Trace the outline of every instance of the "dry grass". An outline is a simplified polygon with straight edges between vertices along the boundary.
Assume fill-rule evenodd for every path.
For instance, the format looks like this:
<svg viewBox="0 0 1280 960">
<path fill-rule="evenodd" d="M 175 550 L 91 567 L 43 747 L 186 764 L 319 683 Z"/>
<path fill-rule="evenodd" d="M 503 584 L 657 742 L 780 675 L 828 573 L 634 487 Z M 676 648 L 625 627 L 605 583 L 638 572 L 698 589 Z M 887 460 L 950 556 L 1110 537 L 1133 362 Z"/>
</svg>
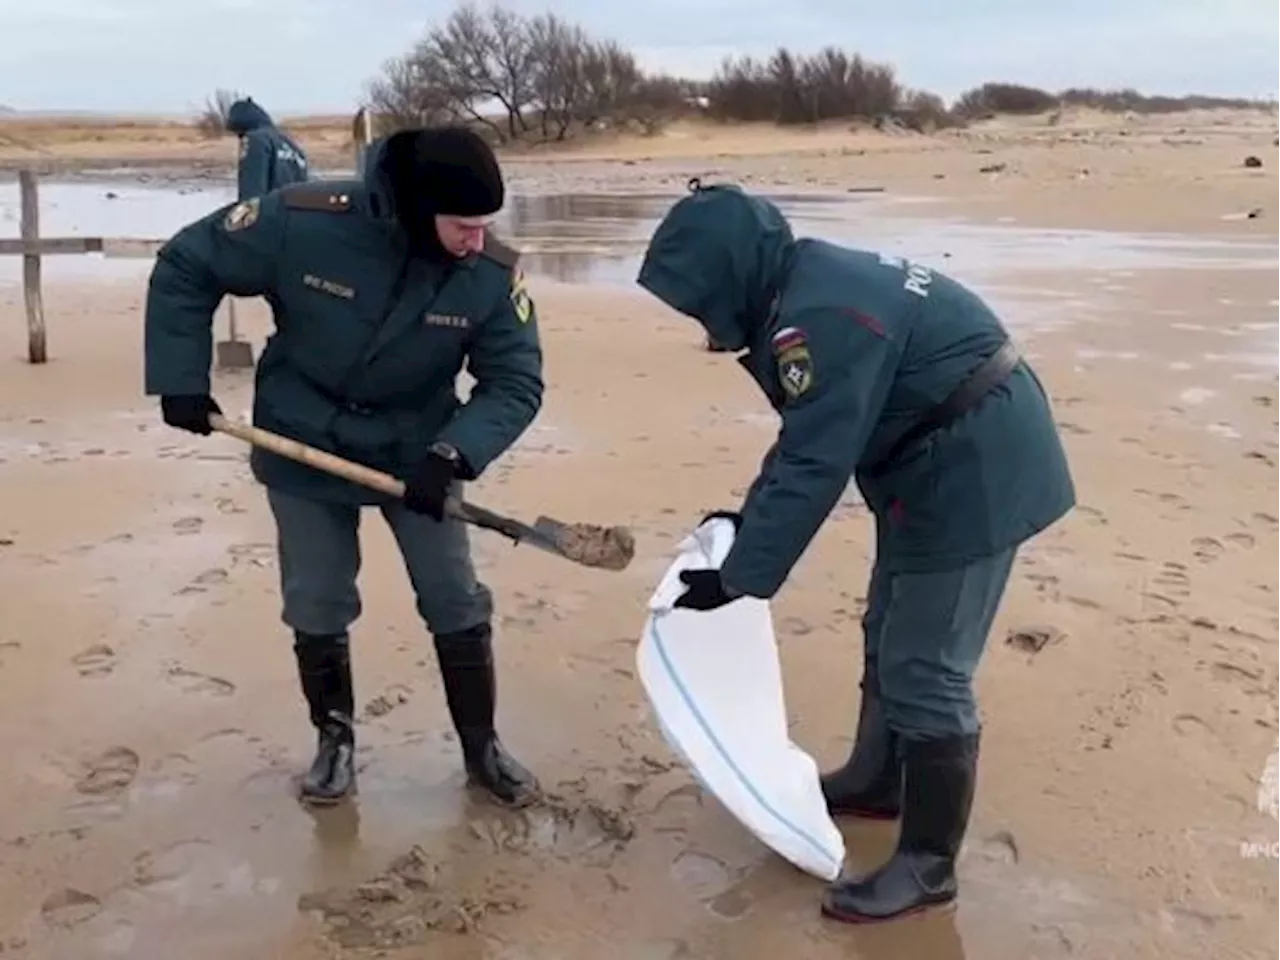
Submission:
<svg viewBox="0 0 1280 960">
<path fill-rule="evenodd" d="M 153 118 L 105 117 L 0 117 L 0 169 L 27 166 L 69 168 L 109 165 L 189 164 L 195 166 L 222 166 L 234 162 L 233 138 L 229 136 L 209 138 L 192 119 L 157 120 Z M 281 119 L 281 126 L 298 138 L 319 165 L 326 166 L 350 162 L 350 118 L 336 115 Z"/>
</svg>

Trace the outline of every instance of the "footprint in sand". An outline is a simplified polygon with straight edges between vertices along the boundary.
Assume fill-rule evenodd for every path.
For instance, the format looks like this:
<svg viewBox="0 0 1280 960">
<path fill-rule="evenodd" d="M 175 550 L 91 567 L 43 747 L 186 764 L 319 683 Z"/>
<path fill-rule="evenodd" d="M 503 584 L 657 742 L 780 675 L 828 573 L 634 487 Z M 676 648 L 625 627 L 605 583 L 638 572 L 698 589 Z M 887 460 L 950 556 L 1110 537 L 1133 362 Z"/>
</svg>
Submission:
<svg viewBox="0 0 1280 960">
<path fill-rule="evenodd" d="M 133 885 L 144 888 L 178 887 L 186 876 L 193 873 L 203 859 L 207 859 L 211 842 L 198 838 L 179 842 L 158 851 L 144 851 L 135 858 L 133 866 Z"/>
<path fill-rule="evenodd" d="M 1209 537 L 1199 537 L 1192 540 L 1192 545 L 1195 557 L 1203 563 L 1210 563 L 1215 561 L 1221 556 L 1225 549 L 1219 540 Z"/>
<path fill-rule="evenodd" d="M 1254 512 L 1253 518 L 1263 524 L 1271 527 L 1275 527 L 1280 524 L 1280 518 L 1265 512 Z"/>
<path fill-rule="evenodd" d="M 132 784 L 137 774 L 140 762 L 139 755 L 131 748 L 116 746 L 108 749 L 87 763 L 86 771 L 75 784 L 76 791 L 82 794 L 97 796 L 110 796 L 120 794 Z"/>
<path fill-rule="evenodd" d="M 188 535 L 200 533 L 204 523 L 203 518 L 196 516 L 181 518 L 171 526 L 178 535 Z"/>
<path fill-rule="evenodd" d="M 1179 605 L 1177 601 L 1166 596 L 1148 591 L 1141 594 L 1142 604 L 1142 613 L 1157 613 L 1166 612 L 1178 609 Z"/>
<path fill-rule="evenodd" d="M 21 644 L 16 641 L 4 641 L 0 643 L 0 666 L 4 666 L 5 660 L 3 654 L 7 651 L 17 650 L 21 648 Z"/>
<path fill-rule="evenodd" d="M 1164 562 L 1161 570 L 1153 579 L 1153 583 L 1174 596 L 1186 597 L 1190 595 L 1190 580 L 1186 572 L 1185 566 L 1176 562 Z"/>
<path fill-rule="evenodd" d="M 1176 715 L 1171 722 L 1172 729 L 1181 736 L 1199 736 L 1213 733 L 1212 727 L 1205 721 L 1195 714 L 1184 713 Z"/>
<path fill-rule="evenodd" d="M 93 895 L 71 888 L 64 888 L 46 897 L 41 906 L 41 915 L 47 923 L 54 926 L 69 927 L 77 925 L 91 919 L 101 911 L 102 907 L 101 901 Z"/>
<path fill-rule="evenodd" d="M 382 717 L 388 714 L 399 706 L 408 703 L 413 689 L 405 684 L 393 684 L 385 691 L 368 702 L 361 716 L 361 722 Z"/>
<path fill-rule="evenodd" d="M 1078 513 L 1089 518 L 1092 523 L 1099 526 L 1109 524 L 1106 518 L 1101 510 L 1085 505 L 1078 505 L 1076 509 Z"/>
<path fill-rule="evenodd" d="M 235 684 L 225 679 L 204 674 L 178 666 L 168 667 L 166 679 L 186 693 L 202 694 L 220 697 L 231 696 L 236 690 Z"/>
<path fill-rule="evenodd" d="M 714 898 L 725 891 L 733 882 L 733 873 L 725 862 L 719 858 L 709 854 L 687 849 L 682 851 L 675 857 L 670 866 L 670 874 L 677 884 L 687 889 L 700 899 Z"/>
<path fill-rule="evenodd" d="M 978 856 L 989 862 L 1011 865 L 1015 865 L 1019 862 L 1020 856 L 1016 839 L 1010 831 L 1001 830 L 995 832 L 978 843 L 974 852 Z"/>
<path fill-rule="evenodd" d="M 113 649 L 105 644 L 96 644 L 89 647 L 72 657 L 70 662 L 77 667 L 80 675 L 85 677 L 94 676 L 102 676 L 112 672 L 115 665 L 115 654 Z"/>
<path fill-rule="evenodd" d="M 1036 593 L 1042 593 L 1055 591 L 1060 581 L 1057 576 L 1046 574 L 1033 574 L 1029 573 L 1024 576 L 1027 581 L 1035 584 Z"/>
<path fill-rule="evenodd" d="M 1243 687 L 1247 692 L 1255 689 L 1258 681 L 1262 680 L 1263 672 L 1260 668 L 1249 667 L 1223 660 L 1214 662 L 1210 666 L 1210 671 L 1214 679 L 1219 682 L 1230 683 Z"/>
<path fill-rule="evenodd" d="M 1180 904 L 1173 904 L 1167 906 L 1159 912 L 1163 927 L 1181 934 L 1204 935 L 1215 930 L 1220 923 L 1240 920 L 1242 916 L 1239 912 L 1217 912 Z"/>
<path fill-rule="evenodd" d="M 1250 549 L 1254 547 L 1256 541 L 1252 535 L 1247 533 L 1239 532 L 1226 535 L 1224 538 L 1227 542 L 1237 547 L 1244 549 Z"/>
<path fill-rule="evenodd" d="M 246 565 L 258 567 L 270 567 L 275 563 L 277 554 L 276 548 L 272 543 L 258 542 L 252 543 L 236 544 L 229 547 L 228 552 L 231 556 L 233 565 Z"/>
<path fill-rule="evenodd" d="M 220 568 L 213 568 L 200 574 L 187 585 L 177 591 L 177 595 L 187 595 L 206 592 L 211 587 L 223 585 L 228 582 L 229 576 L 227 570 Z"/>
</svg>

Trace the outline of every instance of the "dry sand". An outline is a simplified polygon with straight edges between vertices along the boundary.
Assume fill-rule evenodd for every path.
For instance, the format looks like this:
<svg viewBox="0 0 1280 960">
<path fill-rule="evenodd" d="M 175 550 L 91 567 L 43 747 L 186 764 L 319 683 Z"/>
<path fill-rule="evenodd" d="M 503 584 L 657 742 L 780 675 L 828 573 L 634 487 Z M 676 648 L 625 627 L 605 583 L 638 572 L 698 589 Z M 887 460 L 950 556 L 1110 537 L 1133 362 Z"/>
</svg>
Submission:
<svg viewBox="0 0 1280 960">
<path fill-rule="evenodd" d="M 412 957 L 540 960 L 722 958 L 1232 958 L 1276 956 L 1276 819 L 1258 806 L 1259 778 L 1277 743 L 1277 398 L 1274 355 L 1257 367 L 1231 358 L 1275 331 L 1277 274 L 1271 269 L 1057 270 L 1007 278 L 1066 309 L 1072 324 L 1021 336 L 1051 390 L 1077 477 L 1080 509 L 1025 549 L 978 681 L 987 733 L 957 912 L 856 930 L 818 919 L 819 886 L 762 848 L 701 791 L 662 743 L 632 668 L 645 600 L 676 543 L 703 510 L 732 505 L 750 479 L 775 426 L 758 393 L 729 358 L 702 352 L 693 328 L 636 292 L 568 286 L 535 277 L 551 389 L 537 425 L 471 492 L 477 502 L 510 514 L 631 526 L 638 557 L 624 572 L 589 570 L 478 532 L 472 542 L 499 604 L 500 724 L 507 742 L 555 794 L 545 807 L 510 815 L 466 796 L 432 654 L 390 537 L 375 514 L 365 523 L 364 615 L 354 631 L 362 795 L 349 808 L 309 814 L 290 795 L 312 743 L 278 606 L 272 523 L 237 441 L 171 432 L 140 392 L 140 281 L 49 284 L 52 362 L 28 367 L 17 291 L 0 287 L 0 673 L 9 757 L 0 806 L 0 945 L 21 958 Z M 948 198 L 947 212 L 983 221 L 1237 234 L 1276 246 L 1275 119 L 1224 114 L 1049 129 L 1022 123 L 936 139 L 814 134 L 812 140 L 690 133 L 511 168 L 522 184 L 633 189 L 710 171 L 809 188 L 873 183 Z M 775 605 L 794 737 L 826 766 L 845 755 L 856 706 L 870 521 L 851 501 L 825 527 Z M 850 859 L 870 866 L 892 846 L 892 827 L 848 824 Z M 230 413 L 249 406 L 249 377 L 219 373 L 215 392 Z M 260 303 L 242 309 L 259 343 L 268 319 Z M 1257 207 L 1259 219 L 1221 219 Z"/>
</svg>

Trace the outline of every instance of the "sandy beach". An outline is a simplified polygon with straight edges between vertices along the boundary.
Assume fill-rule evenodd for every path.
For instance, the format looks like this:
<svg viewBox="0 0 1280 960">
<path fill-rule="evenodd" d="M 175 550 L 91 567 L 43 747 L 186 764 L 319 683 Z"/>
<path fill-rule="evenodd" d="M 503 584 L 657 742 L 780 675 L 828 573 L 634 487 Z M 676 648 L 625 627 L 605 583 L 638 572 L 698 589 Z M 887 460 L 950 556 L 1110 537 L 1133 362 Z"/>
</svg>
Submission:
<svg viewBox="0 0 1280 960">
<path fill-rule="evenodd" d="M 467 795 L 431 649 L 388 530 L 375 513 L 364 521 L 363 615 L 353 631 L 361 786 L 357 802 L 322 814 L 300 808 L 291 791 L 313 744 L 278 603 L 273 524 L 239 443 L 170 431 L 141 389 L 141 314 L 148 265 L 48 275 L 45 286 L 51 362 L 30 366 L 15 257 L 0 265 L 0 720 L 12 744 L 0 811 L 0 955 L 33 960 L 428 957 L 450 960 L 770 960 L 774 957 L 961 960 L 1190 960 L 1277 957 L 1277 810 L 1259 784 L 1277 748 L 1277 158 L 1275 115 L 1222 111 L 1149 118 L 1091 115 L 998 121 L 931 137 L 833 129 L 805 133 L 679 126 L 660 136 L 508 158 L 515 194 L 559 198 L 522 227 L 546 349 L 547 400 L 532 430 L 469 493 L 476 502 L 510 514 L 631 525 L 638 558 L 624 573 L 585 570 L 477 531 L 472 544 L 498 605 L 499 722 L 505 741 L 553 793 L 544 806 L 504 814 Z M 706 794 L 665 746 L 634 671 L 645 602 L 681 539 L 704 510 L 733 506 L 753 476 L 777 422 L 730 357 L 705 352 L 693 323 L 662 308 L 629 283 L 649 215 L 619 202 L 593 229 L 566 236 L 547 211 L 572 221 L 574 197 L 647 193 L 673 200 L 695 174 L 781 194 L 824 194 L 826 207 L 804 206 L 804 228 L 910 255 L 972 283 L 999 305 L 1051 392 L 1075 474 L 1081 506 L 1022 552 L 978 682 L 986 733 L 958 910 L 860 930 L 818 918 L 819 885 L 764 848 Z M 825 767 L 844 758 L 855 719 L 871 520 L 853 495 L 831 517 L 775 604 L 793 738 Z M 105 135 L 100 141 L 0 147 L 0 167 L 41 169 L 104 192 L 137 183 L 204 182 L 212 207 L 235 155 L 229 140 L 193 148 Z M 892 826 L 844 824 L 852 863 L 873 866 L 893 845 Z M 248 372 L 217 372 L 213 391 L 227 412 L 242 415 L 252 399 Z M 271 323 L 264 303 L 241 300 L 238 314 L 258 349 Z M 0 236 L 16 236 L 16 189 L 0 172 Z M 343 164 L 341 138 L 325 133 L 328 165 Z"/>
</svg>

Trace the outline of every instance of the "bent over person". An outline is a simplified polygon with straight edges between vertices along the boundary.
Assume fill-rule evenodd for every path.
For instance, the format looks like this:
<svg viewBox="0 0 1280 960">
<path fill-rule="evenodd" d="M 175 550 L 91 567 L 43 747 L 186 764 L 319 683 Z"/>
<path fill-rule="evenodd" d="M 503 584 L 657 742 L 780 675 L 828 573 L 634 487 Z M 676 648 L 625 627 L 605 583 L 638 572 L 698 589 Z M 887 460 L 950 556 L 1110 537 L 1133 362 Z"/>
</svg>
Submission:
<svg viewBox="0 0 1280 960">
<path fill-rule="evenodd" d="M 239 138 L 239 150 L 237 174 L 238 199 L 243 201 L 292 184 L 306 181 L 308 177 L 308 158 L 302 147 L 277 126 L 267 111 L 250 98 L 235 101 L 229 108 L 225 128 Z"/>
<path fill-rule="evenodd" d="M 221 297 L 262 295 L 272 305 L 275 327 L 257 367 L 253 411 L 255 425 L 397 476 L 407 484 L 401 501 L 254 447 L 252 473 L 264 484 L 277 529 L 284 621 L 292 630 L 301 684 L 318 737 L 318 750 L 302 787 L 304 799 L 337 802 L 354 787 L 353 691 L 347 631 L 362 610 L 356 582 L 361 557 L 357 534 L 363 507 L 377 506 L 394 534 L 427 629 L 433 636 L 447 700 L 470 778 L 503 803 L 522 806 L 536 795 L 536 781 L 503 747 L 496 733 L 491 594 L 473 568 L 466 528 L 445 511 L 446 496 L 458 496 L 461 482 L 475 479 L 525 431 L 540 408 L 543 386 L 537 318 L 512 251 L 486 232 L 489 218 L 504 205 L 503 177 L 488 144 L 465 128 L 441 128 L 396 133 L 375 143 L 364 179 L 296 185 L 236 204 L 185 227 L 161 249 L 150 281 L 145 318 L 145 392 L 158 396 L 166 424 L 206 436 L 219 406 L 210 395 L 210 322 Z M 476 381 L 465 404 L 455 394 L 455 379 L 465 364 Z"/>
<path fill-rule="evenodd" d="M 781 429 L 740 509 L 715 513 L 733 520 L 739 533 L 720 569 L 684 571 L 679 608 L 710 611 L 743 596 L 772 598 L 853 479 L 875 518 L 876 548 L 867 601 L 861 707 L 854 746 L 845 766 L 821 778 L 831 812 L 902 820 L 897 849 L 886 863 L 865 876 L 843 878 L 829 887 L 823 911 L 848 921 L 886 919 L 956 897 L 954 868 L 974 797 L 980 726 L 971 682 L 1020 545 L 1065 515 L 1076 502 L 1068 466 L 1045 392 L 989 307 L 968 289 L 920 264 L 812 239 L 797 239 L 775 205 L 732 186 L 703 187 L 695 181 L 692 194 L 673 205 L 651 238 L 637 282 L 668 306 L 697 320 L 712 340 L 735 353 L 781 417 Z"/>
</svg>

